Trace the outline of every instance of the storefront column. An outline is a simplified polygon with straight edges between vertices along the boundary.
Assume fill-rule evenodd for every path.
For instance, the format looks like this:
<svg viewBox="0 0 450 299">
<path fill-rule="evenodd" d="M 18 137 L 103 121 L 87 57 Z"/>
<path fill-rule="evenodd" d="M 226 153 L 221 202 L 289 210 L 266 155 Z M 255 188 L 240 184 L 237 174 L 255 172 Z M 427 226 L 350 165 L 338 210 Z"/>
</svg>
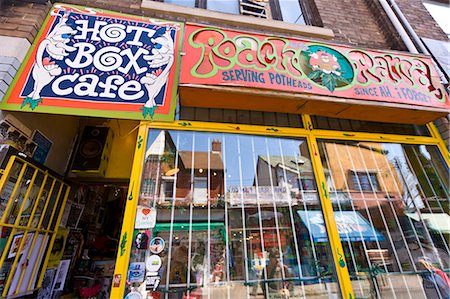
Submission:
<svg viewBox="0 0 450 299">
<path fill-rule="evenodd" d="M 340 239 L 330 198 L 324 172 L 323 166 L 320 157 L 316 138 L 313 132 L 313 127 L 311 119 L 309 115 L 302 115 L 303 123 L 305 128 L 309 130 L 309 133 L 306 138 L 310 153 L 313 168 L 315 176 L 324 219 L 326 226 L 332 254 L 339 283 L 342 298 L 354 299 L 353 291 L 347 265 L 345 261 L 344 253 Z"/>
<path fill-rule="evenodd" d="M 438 144 L 437 145 L 448 166 L 450 167 L 450 154 L 445 143 L 440 134 L 438 130 L 435 125 L 431 122 L 427 124 L 427 126 L 433 138 L 434 137 L 438 142 Z"/>
<path fill-rule="evenodd" d="M 125 285 L 127 278 L 127 274 L 133 235 L 134 226 L 139 195 L 141 177 L 143 164 L 142 162 L 144 157 L 146 146 L 148 129 L 144 122 L 140 122 L 133 162 L 126 204 L 120 237 L 112 286 L 110 298 L 123 298 Z M 121 219 L 116 220 L 121 221 Z"/>
</svg>

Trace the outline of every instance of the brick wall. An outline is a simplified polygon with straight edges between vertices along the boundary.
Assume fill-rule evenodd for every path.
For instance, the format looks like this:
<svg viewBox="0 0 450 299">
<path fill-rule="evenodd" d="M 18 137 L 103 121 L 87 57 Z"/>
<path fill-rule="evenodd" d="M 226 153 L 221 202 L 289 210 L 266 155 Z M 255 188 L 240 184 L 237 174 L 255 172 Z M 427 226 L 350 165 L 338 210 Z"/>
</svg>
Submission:
<svg viewBox="0 0 450 299">
<path fill-rule="evenodd" d="M 31 43 L 39 30 L 52 4 L 42 4 L 30 3 L 27 1 L 12 1 L 4 0 L 0 10 L 0 36 L 9 36 L 25 38 Z"/>
<path fill-rule="evenodd" d="M 333 30 L 336 36 L 335 41 L 340 43 L 378 49 L 383 49 L 406 50 L 406 49 L 398 34 L 383 9 L 377 0 L 315 0 L 316 6 L 318 10 L 324 26 Z M 421 0 L 396 0 L 396 2 L 413 28 L 420 37 L 425 37 L 440 40 L 448 41 L 448 38 L 426 9 Z"/>
<path fill-rule="evenodd" d="M 112 10 L 116 12 L 126 13 L 136 15 L 144 15 L 144 13 L 141 9 L 141 0 L 62 0 L 61 2 L 77 5 L 85 5 L 91 7 L 108 10 Z M 148 13 L 145 14 L 148 15 Z"/>
<path fill-rule="evenodd" d="M 421 0 L 396 0 L 397 4 L 408 21 L 419 37 L 423 37 L 440 40 L 449 41 L 447 36 L 435 21 L 423 4 Z"/>
<path fill-rule="evenodd" d="M 449 149 L 450 151 L 450 115 L 446 116 L 448 117 L 444 117 L 435 121 L 434 123 L 438 129 L 442 137 L 442 138 L 446 144 L 448 150 Z"/>
<path fill-rule="evenodd" d="M 447 36 L 435 21 L 423 4 L 421 0 L 396 0 L 397 4 L 418 36 L 428 38 L 439 40 L 448 41 L 448 37 Z M 442 137 L 446 143 L 448 148 L 450 148 L 450 131 L 449 116 L 436 121 L 435 123 Z"/>
<path fill-rule="evenodd" d="M 336 35 L 335 42 L 351 45 L 379 49 L 390 49 L 391 45 L 377 23 L 377 19 L 374 12 L 371 11 L 371 8 L 365 0 L 315 0 L 320 16 L 325 27 L 332 29 Z"/>
<path fill-rule="evenodd" d="M 319 13 L 320 18 L 324 26 L 333 30 L 336 36 L 335 41 L 339 43 L 377 49 L 388 49 L 405 50 L 404 46 L 377 0 L 315 0 L 314 11 Z M 0 35 L 22 37 L 32 42 L 51 6 L 49 2 L 45 4 L 30 3 L 23 0 L 3 0 L 0 12 Z M 447 38 L 428 12 L 420 0 L 396 0 L 399 6 L 420 36 L 443 40 Z M 59 2 L 81 5 L 85 5 L 93 7 L 138 15 L 144 15 L 152 16 L 150 11 L 143 12 L 140 8 L 141 0 L 63 0 Z"/>
<path fill-rule="evenodd" d="M 395 50 L 406 51 L 407 49 L 399 34 L 395 28 L 387 15 L 384 10 L 379 1 L 369 0 L 365 0 L 376 21 L 378 26 L 380 30 L 383 34 L 387 43 L 390 47 L 390 49 Z"/>
</svg>

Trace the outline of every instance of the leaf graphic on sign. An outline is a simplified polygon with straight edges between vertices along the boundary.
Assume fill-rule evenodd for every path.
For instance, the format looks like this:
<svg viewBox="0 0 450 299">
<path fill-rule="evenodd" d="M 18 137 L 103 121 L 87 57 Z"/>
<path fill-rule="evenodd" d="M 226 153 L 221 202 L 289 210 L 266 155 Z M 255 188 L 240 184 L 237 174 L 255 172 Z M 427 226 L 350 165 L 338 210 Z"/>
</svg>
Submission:
<svg viewBox="0 0 450 299">
<path fill-rule="evenodd" d="M 122 237 L 122 239 L 120 245 L 120 254 L 122 257 L 125 252 L 125 249 L 127 241 L 127 232 L 125 232 Z"/>
</svg>

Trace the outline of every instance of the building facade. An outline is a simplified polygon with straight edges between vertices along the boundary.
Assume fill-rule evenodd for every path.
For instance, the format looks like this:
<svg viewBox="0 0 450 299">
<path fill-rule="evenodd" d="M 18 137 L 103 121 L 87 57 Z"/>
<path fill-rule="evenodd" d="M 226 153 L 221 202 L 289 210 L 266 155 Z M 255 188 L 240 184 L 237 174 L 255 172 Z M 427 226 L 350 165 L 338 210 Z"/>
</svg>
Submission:
<svg viewBox="0 0 450 299">
<path fill-rule="evenodd" d="M 448 29 L 440 14 L 449 9 L 443 1 L 399 0 L 368 1 L 272 0 L 60 1 L 0 1 L 0 72 L 2 176 L 0 180 L 0 297 L 37 296 L 119 298 L 362 298 L 447 298 L 450 293 L 448 273 L 450 265 L 449 163 Z"/>
</svg>

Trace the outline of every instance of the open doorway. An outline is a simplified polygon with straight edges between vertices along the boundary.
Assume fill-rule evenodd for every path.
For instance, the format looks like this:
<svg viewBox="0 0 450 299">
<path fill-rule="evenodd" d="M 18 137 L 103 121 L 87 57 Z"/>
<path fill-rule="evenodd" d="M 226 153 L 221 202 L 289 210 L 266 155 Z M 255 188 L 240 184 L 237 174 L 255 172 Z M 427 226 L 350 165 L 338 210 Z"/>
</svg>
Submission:
<svg viewBox="0 0 450 299">
<path fill-rule="evenodd" d="M 115 265 L 116 254 L 119 244 L 119 239 L 128 188 L 127 184 L 105 184 L 84 184 L 73 187 L 73 195 L 68 203 L 61 222 L 61 226 L 66 228 L 58 230 L 64 247 L 54 274 L 52 296 L 58 298 L 109 298 L 111 283 Z M 57 251 L 54 246 L 53 250 Z"/>
</svg>

